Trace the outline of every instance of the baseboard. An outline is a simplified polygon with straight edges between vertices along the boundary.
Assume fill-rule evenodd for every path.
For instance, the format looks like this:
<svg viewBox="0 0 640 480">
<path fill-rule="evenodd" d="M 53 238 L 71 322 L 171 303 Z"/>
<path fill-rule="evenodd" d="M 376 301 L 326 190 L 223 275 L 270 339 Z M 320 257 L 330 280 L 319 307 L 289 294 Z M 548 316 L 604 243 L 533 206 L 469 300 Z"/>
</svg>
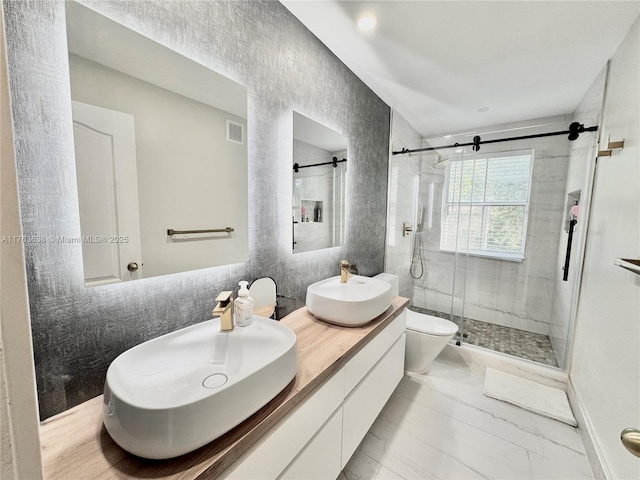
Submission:
<svg viewBox="0 0 640 480">
<path fill-rule="evenodd" d="M 585 411 L 579 395 L 574 388 L 569 377 L 567 388 L 567 393 L 571 407 L 578 424 L 578 431 L 580 435 L 595 479 L 598 480 L 611 480 L 612 476 L 604 460 L 604 457 L 594 434 L 593 429 L 588 416 Z"/>
</svg>

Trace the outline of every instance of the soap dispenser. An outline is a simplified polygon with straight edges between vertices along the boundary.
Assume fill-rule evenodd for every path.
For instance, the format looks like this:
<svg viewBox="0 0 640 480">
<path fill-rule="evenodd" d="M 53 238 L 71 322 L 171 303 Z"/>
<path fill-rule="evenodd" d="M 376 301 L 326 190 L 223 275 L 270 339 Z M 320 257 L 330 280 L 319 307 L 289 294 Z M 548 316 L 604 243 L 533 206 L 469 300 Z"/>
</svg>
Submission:
<svg viewBox="0 0 640 480">
<path fill-rule="evenodd" d="M 239 283 L 240 289 L 234 303 L 234 317 L 235 325 L 241 327 L 247 326 L 252 323 L 253 307 L 253 299 L 249 296 L 248 283 L 247 281 L 240 281 Z"/>
</svg>

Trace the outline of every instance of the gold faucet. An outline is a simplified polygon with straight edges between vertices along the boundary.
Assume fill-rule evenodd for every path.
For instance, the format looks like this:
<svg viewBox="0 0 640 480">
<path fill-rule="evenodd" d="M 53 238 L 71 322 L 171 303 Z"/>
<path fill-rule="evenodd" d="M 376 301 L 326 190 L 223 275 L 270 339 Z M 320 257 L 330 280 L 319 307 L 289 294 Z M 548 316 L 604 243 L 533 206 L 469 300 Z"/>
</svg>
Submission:
<svg viewBox="0 0 640 480">
<path fill-rule="evenodd" d="M 340 263 L 340 271 L 341 283 L 347 283 L 348 279 L 352 277 L 352 273 L 348 270 L 351 266 L 346 260 L 342 260 Z"/>
<path fill-rule="evenodd" d="M 222 291 L 215 300 L 218 302 L 212 312 L 212 316 L 220 316 L 220 332 L 229 332 L 234 329 L 233 314 L 233 306 L 232 291 Z"/>
</svg>

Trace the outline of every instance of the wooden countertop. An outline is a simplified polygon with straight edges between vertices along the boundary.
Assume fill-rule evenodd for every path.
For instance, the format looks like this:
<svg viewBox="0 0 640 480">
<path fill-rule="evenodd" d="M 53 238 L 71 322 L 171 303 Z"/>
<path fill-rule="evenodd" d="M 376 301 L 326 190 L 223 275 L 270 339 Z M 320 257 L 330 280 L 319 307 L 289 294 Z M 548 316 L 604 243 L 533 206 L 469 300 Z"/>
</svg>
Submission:
<svg viewBox="0 0 640 480">
<path fill-rule="evenodd" d="M 351 328 L 332 325 L 316 320 L 305 307 L 295 311 L 280 321 L 296 332 L 299 358 L 298 370 L 295 378 L 281 393 L 247 420 L 221 437 L 195 451 L 173 459 L 158 461 L 141 459 L 122 450 L 107 433 L 102 421 L 102 395 L 86 402 L 43 422 L 40 430 L 44 471 L 46 480 L 107 479 L 181 479 L 214 478 L 230 466 L 298 404 L 341 367 L 392 321 L 409 302 L 405 297 L 394 297 L 390 308 L 376 319 L 363 327 Z"/>
</svg>

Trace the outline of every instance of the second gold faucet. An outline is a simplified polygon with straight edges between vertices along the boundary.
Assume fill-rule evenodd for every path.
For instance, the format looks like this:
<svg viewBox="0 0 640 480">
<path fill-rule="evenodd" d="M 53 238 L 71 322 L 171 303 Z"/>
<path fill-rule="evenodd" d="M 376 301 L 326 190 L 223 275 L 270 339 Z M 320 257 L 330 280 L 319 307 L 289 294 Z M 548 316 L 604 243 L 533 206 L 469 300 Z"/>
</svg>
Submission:
<svg viewBox="0 0 640 480">
<path fill-rule="evenodd" d="M 340 271 L 341 283 L 347 283 L 348 281 L 353 275 L 348 269 L 352 266 L 346 260 L 342 260 L 340 263 Z"/>
</svg>

